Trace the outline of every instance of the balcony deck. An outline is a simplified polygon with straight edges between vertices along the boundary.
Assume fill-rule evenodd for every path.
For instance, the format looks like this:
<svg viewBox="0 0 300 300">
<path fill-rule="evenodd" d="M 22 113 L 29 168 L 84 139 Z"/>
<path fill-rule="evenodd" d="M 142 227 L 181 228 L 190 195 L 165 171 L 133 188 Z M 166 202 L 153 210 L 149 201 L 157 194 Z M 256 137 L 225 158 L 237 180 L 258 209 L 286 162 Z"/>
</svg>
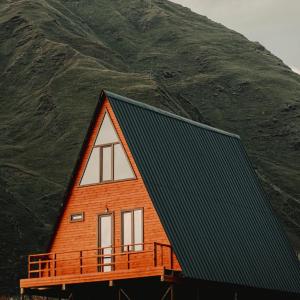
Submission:
<svg viewBox="0 0 300 300">
<path fill-rule="evenodd" d="M 166 276 L 166 270 L 175 271 L 181 271 L 177 260 L 170 245 L 158 243 L 149 243 L 130 245 L 115 247 L 99 248 L 76 251 L 55 253 L 46 253 L 33 255 L 29 255 L 28 260 L 28 279 L 21 279 L 20 284 L 20 288 L 37 288 L 61 285 L 108 281 L 159 276 Z"/>
</svg>

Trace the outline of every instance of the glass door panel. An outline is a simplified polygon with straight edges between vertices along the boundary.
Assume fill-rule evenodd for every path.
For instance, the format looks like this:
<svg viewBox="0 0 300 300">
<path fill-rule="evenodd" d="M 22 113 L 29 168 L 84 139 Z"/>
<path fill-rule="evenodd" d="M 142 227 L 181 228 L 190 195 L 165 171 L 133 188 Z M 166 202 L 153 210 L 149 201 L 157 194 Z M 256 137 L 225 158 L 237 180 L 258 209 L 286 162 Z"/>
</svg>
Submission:
<svg viewBox="0 0 300 300">
<path fill-rule="evenodd" d="M 101 265 L 99 269 L 103 272 L 108 272 L 113 270 L 113 258 L 111 254 L 113 254 L 113 215 L 111 214 L 105 214 L 107 215 L 103 215 L 99 216 L 99 246 L 101 249 L 99 254 L 101 254 L 100 260 L 99 260 Z"/>
</svg>

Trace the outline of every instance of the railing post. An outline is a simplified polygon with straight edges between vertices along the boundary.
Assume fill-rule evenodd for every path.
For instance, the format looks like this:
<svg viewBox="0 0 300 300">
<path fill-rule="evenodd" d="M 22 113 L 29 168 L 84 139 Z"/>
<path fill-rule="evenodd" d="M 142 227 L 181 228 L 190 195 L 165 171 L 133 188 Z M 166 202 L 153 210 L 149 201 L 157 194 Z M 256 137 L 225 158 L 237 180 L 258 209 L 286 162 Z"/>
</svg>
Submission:
<svg viewBox="0 0 300 300">
<path fill-rule="evenodd" d="M 50 265 L 51 267 L 51 275 L 54 276 L 54 255 L 52 252 Z"/>
<path fill-rule="evenodd" d="M 153 252 L 154 250 L 154 267 L 158 266 L 157 265 L 157 244 L 158 243 L 154 242 L 154 247 L 153 245 L 154 249 Z"/>
<path fill-rule="evenodd" d="M 83 262 L 82 255 L 82 251 L 80 251 L 80 274 L 84 273 L 83 272 Z"/>
<path fill-rule="evenodd" d="M 103 250 L 101 247 L 99 250 L 98 248 L 97 261 L 97 272 L 102 272 L 104 268 L 105 267 L 101 265 L 104 263 L 103 256 Z"/>
<path fill-rule="evenodd" d="M 110 260 L 111 266 L 111 271 L 115 271 L 116 269 L 116 256 L 114 255 L 115 253 L 115 247 L 112 246 L 111 249 L 111 253 L 112 255 Z"/>
<path fill-rule="evenodd" d="M 130 256 L 129 249 L 129 245 L 127 245 L 127 269 L 130 269 L 130 257 L 129 254 Z"/>
<path fill-rule="evenodd" d="M 53 256 L 54 260 L 53 258 L 54 273 L 54 275 L 55 277 L 57 272 L 56 267 L 57 267 L 56 264 L 56 253 L 54 253 Z"/>
<path fill-rule="evenodd" d="M 50 259 L 48 255 L 47 269 L 48 273 L 48 277 L 52 276 L 51 275 L 51 270 L 50 265 L 51 267 L 50 263 Z"/>
<path fill-rule="evenodd" d="M 39 278 L 43 277 L 40 275 L 42 275 L 41 270 L 41 260 L 39 257 L 38 262 L 38 268 L 39 272 L 38 270 Z"/>
<path fill-rule="evenodd" d="M 31 260 L 31 256 L 29 255 L 27 260 L 28 266 L 28 278 L 31 278 L 31 263 L 30 265 Z"/>
<path fill-rule="evenodd" d="M 172 271 L 173 268 L 173 249 L 170 245 L 170 267 Z"/>
</svg>

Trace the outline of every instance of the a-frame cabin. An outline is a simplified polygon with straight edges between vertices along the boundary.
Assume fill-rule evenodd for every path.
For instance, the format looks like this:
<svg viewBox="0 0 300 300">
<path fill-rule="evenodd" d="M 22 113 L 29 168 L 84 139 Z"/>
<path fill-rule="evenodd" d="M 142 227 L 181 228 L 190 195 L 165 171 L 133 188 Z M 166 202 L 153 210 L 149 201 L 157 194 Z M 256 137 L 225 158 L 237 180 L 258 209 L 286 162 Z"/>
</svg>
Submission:
<svg viewBox="0 0 300 300">
<path fill-rule="evenodd" d="M 61 213 L 56 225 L 47 253 L 29 255 L 28 260 L 28 278 L 20 281 L 21 293 L 83 299 L 201 299 L 208 294 L 211 299 L 250 299 L 260 296 L 266 299 L 297 299 L 300 294 L 300 272 L 299 263 L 265 196 L 259 181 L 250 163 L 238 136 L 189 120 L 115 94 L 102 91 L 101 95 L 68 188 Z"/>
</svg>

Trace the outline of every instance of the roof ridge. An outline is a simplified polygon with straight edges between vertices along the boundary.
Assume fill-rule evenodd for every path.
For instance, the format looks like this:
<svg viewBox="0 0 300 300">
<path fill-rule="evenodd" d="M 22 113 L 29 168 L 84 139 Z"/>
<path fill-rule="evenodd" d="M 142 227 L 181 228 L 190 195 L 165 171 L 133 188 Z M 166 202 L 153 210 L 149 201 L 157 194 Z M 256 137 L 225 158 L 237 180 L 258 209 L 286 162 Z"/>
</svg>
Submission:
<svg viewBox="0 0 300 300">
<path fill-rule="evenodd" d="M 151 105 L 141 102 L 132 99 L 127 97 L 122 96 L 106 90 L 103 90 L 103 93 L 109 97 L 113 98 L 113 99 L 126 102 L 130 104 L 138 106 L 143 109 L 149 110 L 154 112 L 180 121 L 185 122 L 198 127 L 221 134 L 240 139 L 239 135 L 222 130 L 205 124 L 186 118 L 167 111 L 163 110 Z"/>
</svg>

